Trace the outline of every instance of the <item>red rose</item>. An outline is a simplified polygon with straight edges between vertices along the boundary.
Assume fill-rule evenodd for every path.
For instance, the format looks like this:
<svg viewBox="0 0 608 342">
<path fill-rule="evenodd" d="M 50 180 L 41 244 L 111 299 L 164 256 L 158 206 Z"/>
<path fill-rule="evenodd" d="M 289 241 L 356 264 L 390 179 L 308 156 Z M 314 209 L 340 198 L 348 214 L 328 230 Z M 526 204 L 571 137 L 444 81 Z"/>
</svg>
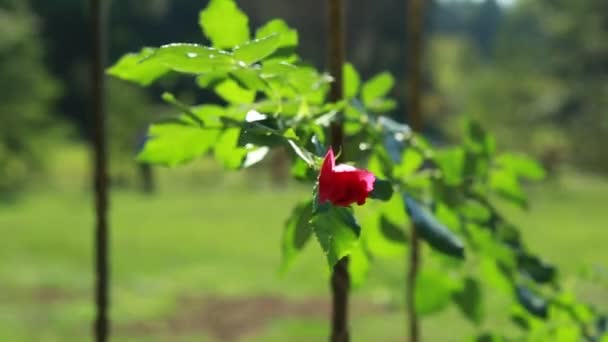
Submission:
<svg viewBox="0 0 608 342">
<path fill-rule="evenodd" d="M 355 202 L 359 205 L 364 204 L 369 194 L 373 189 L 375 178 L 373 174 L 365 170 L 361 170 L 346 164 L 335 165 L 335 158 L 331 147 L 325 157 L 322 165 L 319 177 L 319 202 L 324 203 L 328 201 L 337 206 L 348 206 Z"/>
</svg>

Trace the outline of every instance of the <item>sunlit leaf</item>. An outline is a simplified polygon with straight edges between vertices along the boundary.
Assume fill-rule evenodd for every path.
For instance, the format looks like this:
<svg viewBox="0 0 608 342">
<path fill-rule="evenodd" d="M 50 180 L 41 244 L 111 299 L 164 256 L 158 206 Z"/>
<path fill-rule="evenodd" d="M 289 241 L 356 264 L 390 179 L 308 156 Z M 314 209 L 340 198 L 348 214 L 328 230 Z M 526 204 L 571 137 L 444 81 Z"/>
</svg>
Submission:
<svg viewBox="0 0 608 342">
<path fill-rule="evenodd" d="M 278 46 L 280 50 L 288 50 L 287 54 L 293 53 L 293 51 L 298 44 L 299 39 L 297 31 L 291 28 L 281 19 L 273 19 L 261 27 L 256 31 L 256 37 L 257 39 L 269 36 L 273 34 L 277 34 L 281 37 Z"/>
<path fill-rule="evenodd" d="M 224 131 L 219 137 L 215 143 L 214 153 L 217 160 L 219 160 L 226 169 L 236 169 L 240 168 L 247 153 L 246 149 L 237 146 L 240 130 L 236 128 L 232 128 Z"/>
<path fill-rule="evenodd" d="M 252 64 L 261 60 L 275 52 L 281 41 L 279 34 L 272 34 L 272 35 L 250 41 L 238 46 L 233 50 L 234 56 L 238 61 L 247 65 Z"/>
<path fill-rule="evenodd" d="M 367 279 L 370 267 L 370 257 L 365 249 L 363 244 L 359 243 L 352 249 L 349 258 L 348 269 L 350 277 L 351 284 L 355 289 L 363 285 Z"/>
<path fill-rule="evenodd" d="M 130 53 L 123 56 L 111 67 L 107 71 L 108 74 L 121 79 L 137 83 L 144 86 L 148 85 L 167 73 L 170 69 L 163 64 L 150 62 L 144 63 L 140 62 L 154 54 L 155 50 L 150 48 L 145 48 L 139 53 Z"/>
<path fill-rule="evenodd" d="M 357 71 L 351 63 L 347 63 L 343 66 L 344 88 L 344 95 L 346 99 L 354 97 L 358 94 L 360 85 L 360 77 Z"/>
<path fill-rule="evenodd" d="M 490 175 L 490 187 L 498 194 L 504 198 L 517 204 L 523 207 L 527 206 L 527 199 L 515 174 L 509 170 L 503 169 L 493 169 Z"/>
<path fill-rule="evenodd" d="M 183 73 L 200 74 L 212 72 L 223 72 L 232 69 L 235 65 L 235 61 L 232 55 L 228 52 L 196 44 L 176 43 L 162 46 L 151 55 L 140 63 L 150 63 L 162 65 L 174 71 Z"/>
<path fill-rule="evenodd" d="M 206 8 L 200 14 L 199 19 L 199 23 L 206 37 L 210 39 L 214 47 L 223 49 L 233 47 L 248 41 L 250 37 L 249 24 L 249 20 L 245 13 L 241 11 L 233 0 L 211 0 Z"/>
<path fill-rule="evenodd" d="M 545 178 L 546 174 L 542 166 L 534 160 L 524 155 L 518 154 L 505 153 L 498 156 L 496 160 L 497 164 L 503 168 L 509 170 L 518 177 L 529 180 L 541 180 Z"/>
<path fill-rule="evenodd" d="M 209 150 L 216 142 L 218 135 L 218 131 L 206 129 L 196 126 L 171 122 L 152 124 L 148 132 L 148 137 L 143 149 L 137 157 L 138 161 L 169 166 L 173 166 L 185 163 L 199 157 Z"/>
<path fill-rule="evenodd" d="M 230 79 L 226 79 L 215 86 L 215 91 L 218 95 L 229 103 L 234 104 L 246 104 L 251 103 L 254 101 L 256 93 L 255 91 L 248 90 L 240 87 L 238 83 Z"/>
<path fill-rule="evenodd" d="M 363 84 L 362 89 L 362 99 L 365 106 L 369 106 L 373 104 L 374 101 L 383 97 L 387 95 L 394 85 L 394 79 L 392 75 L 386 71 L 375 76 L 371 79 Z"/>
</svg>

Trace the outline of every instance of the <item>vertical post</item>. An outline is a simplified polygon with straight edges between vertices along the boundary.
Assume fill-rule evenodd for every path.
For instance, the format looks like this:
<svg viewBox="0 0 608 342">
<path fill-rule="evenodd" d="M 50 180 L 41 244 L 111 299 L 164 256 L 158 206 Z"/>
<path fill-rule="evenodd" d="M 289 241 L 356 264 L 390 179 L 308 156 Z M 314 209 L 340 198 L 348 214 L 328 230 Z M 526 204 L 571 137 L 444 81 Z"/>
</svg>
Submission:
<svg viewBox="0 0 608 342">
<path fill-rule="evenodd" d="M 106 124 L 105 97 L 105 80 L 104 76 L 106 47 L 105 42 L 105 9 L 103 0 L 90 0 L 89 7 L 91 28 L 90 32 L 91 52 L 90 70 L 91 74 L 91 109 L 92 113 L 91 126 L 93 137 L 94 174 L 93 178 L 95 197 L 96 226 L 94 239 L 95 253 L 95 268 L 96 272 L 95 289 L 96 316 L 94 326 L 95 342 L 104 342 L 108 340 L 109 329 L 108 310 L 108 288 L 109 278 L 108 255 L 108 223 L 107 219 L 108 203 L 107 174 Z"/>
<path fill-rule="evenodd" d="M 330 101 L 337 102 L 343 100 L 343 65 L 345 60 L 344 35 L 344 5 L 343 0 L 328 0 L 328 18 L 329 38 L 328 55 L 329 71 L 334 78 L 334 82 L 331 84 L 330 93 Z M 348 312 L 350 281 L 348 270 L 348 258 L 344 257 L 334 267 L 331 277 L 332 303 L 332 319 L 331 342 L 349 342 L 348 321 Z M 343 139 L 343 126 L 341 122 L 333 122 L 330 127 L 331 141 L 332 148 L 336 151 L 342 151 Z"/>
<path fill-rule="evenodd" d="M 407 13 L 406 17 L 407 31 L 407 59 L 406 63 L 407 71 L 406 75 L 407 79 L 406 95 L 407 119 L 412 128 L 416 132 L 421 132 L 423 124 L 421 108 L 422 58 L 422 43 L 424 16 L 424 0 L 406 0 L 407 4 L 406 9 Z M 416 227 L 412 224 L 411 230 L 409 258 L 409 267 L 407 275 L 406 288 L 406 304 L 409 321 L 409 342 L 418 342 L 420 339 L 419 319 L 416 310 L 415 294 L 416 286 L 416 281 L 420 264 L 420 242 Z"/>
</svg>

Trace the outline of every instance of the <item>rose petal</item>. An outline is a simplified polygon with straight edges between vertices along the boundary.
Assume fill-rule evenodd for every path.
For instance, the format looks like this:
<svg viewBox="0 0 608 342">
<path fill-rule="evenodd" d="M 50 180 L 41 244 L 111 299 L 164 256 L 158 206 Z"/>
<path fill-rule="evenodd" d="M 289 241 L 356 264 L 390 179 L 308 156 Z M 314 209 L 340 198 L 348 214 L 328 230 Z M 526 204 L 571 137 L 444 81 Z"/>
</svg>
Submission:
<svg viewBox="0 0 608 342">
<path fill-rule="evenodd" d="M 334 172 L 342 172 L 350 171 L 354 171 L 358 170 L 354 167 L 350 165 L 346 164 L 340 164 L 336 166 L 333 168 Z"/>
</svg>

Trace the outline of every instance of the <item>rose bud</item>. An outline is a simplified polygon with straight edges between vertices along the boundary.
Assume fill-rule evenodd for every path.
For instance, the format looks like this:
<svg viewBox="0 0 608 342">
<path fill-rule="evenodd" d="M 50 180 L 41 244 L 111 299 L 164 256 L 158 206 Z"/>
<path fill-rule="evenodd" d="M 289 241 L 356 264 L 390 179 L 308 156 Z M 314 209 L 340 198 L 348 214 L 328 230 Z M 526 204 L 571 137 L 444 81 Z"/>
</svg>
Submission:
<svg viewBox="0 0 608 342">
<path fill-rule="evenodd" d="M 324 159 L 319 176 L 319 202 L 324 203 L 328 201 L 337 206 L 342 206 L 346 207 L 354 203 L 360 205 L 364 204 L 369 194 L 373 189 L 375 178 L 373 174 L 365 170 L 358 169 L 352 166 L 345 164 L 335 165 L 335 157 L 332 149 L 330 147 Z"/>
</svg>

